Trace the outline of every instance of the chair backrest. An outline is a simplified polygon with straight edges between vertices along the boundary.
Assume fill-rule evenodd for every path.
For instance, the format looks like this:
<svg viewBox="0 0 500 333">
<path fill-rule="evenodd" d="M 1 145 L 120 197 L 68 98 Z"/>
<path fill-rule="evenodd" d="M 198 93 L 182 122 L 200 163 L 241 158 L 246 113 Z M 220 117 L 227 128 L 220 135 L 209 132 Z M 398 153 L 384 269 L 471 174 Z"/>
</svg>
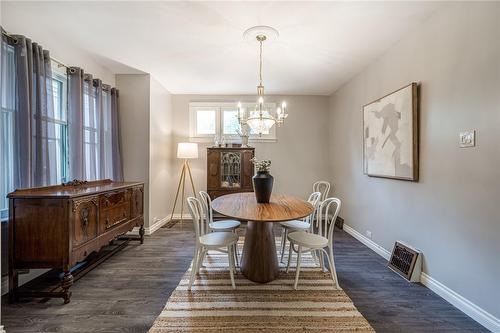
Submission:
<svg viewBox="0 0 500 333">
<path fill-rule="evenodd" d="M 200 191 L 199 194 L 200 196 L 203 209 L 203 212 L 207 221 L 209 225 L 213 222 L 213 212 L 211 203 L 211 199 L 208 193 L 204 191 Z"/>
<path fill-rule="evenodd" d="M 326 198 L 320 205 L 318 211 L 318 217 L 319 225 L 317 229 L 317 234 L 321 235 L 329 240 L 329 246 L 332 246 L 333 242 L 333 234 L 335 223 L 341 207 L 341 200 L 337 198 Z"/>
<path fill-rule="evenodd" d="M 313 184 L 313 192 L 319 192 L 321 193 L 321 197 L 320 200 L 322 201 L 329 197 L 328 196 L 330 191 L 330 183 L 327 181 L 318 181 Z"/>
<path fill-rule="evenodd" d="M 316 213 L 319 206 L 321 195 L 321 193 L 319 192 L 314 192 L 312 193 L 311 193 L 307 201 L 312 205 L 314 209 L 312 214 L 311 214 L 305 218 L 305 221 L 311 224 L 311 229 L 313 225 L 312 222 L 315 221 Z"/>
<path fill-rule="evenodd" d="M 199 238 L 204 235 L 208 232 L 207 220 L 204 217 L 202 203 L 197 198 L 193 197 L 187 197 L 188 208 L 190 213 L 193 221 L 195 231 L 196 237 L 197 242 Z"/>
</svg>

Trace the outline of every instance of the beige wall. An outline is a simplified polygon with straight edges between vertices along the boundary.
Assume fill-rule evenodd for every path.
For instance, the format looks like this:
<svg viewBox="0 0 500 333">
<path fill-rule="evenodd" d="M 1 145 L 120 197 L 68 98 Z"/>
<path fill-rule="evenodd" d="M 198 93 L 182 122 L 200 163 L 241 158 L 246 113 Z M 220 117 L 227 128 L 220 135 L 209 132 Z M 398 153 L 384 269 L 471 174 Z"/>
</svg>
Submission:
<svg viewBox="0 0 500 333">
<path fill-rule="evenodd" d="M 172 191 L 174 179 L 172 175 L 172 137 L 173 119 L 171 95 L 157 80 L 148 74 L 129 74 L 125 75 L 116 75 L 117 86 L 120 90 L 120 118 L 124 171 L 124 177 L 126 181 L 140 181 L 145 183 L 145 201 L 144 210 L 145 228 L 151 228 L 153 224 L 166 217 L 171 210 L 173 204 Z"/>
<path fill-rule="evenodd" d="M 150 127 L 149 111 L 150 105 L 150 77 L 148 74 L 140 75 L 125 75 L 116 75 L 116 84 L 120 92 L 120 112 L 119 116 L 124 174 L 125 181 L 137 181 L 144 182 L 145 188 L 145 198 L 144 213 L 145 227 L 149 227 L 149 169 L 150 143 L 149 139 Z"/>
<path fill-rule="evenodd" d="M 173 203 L 175 175 L 172 171 L 173 167 L 172 163 L 173 153 L 172 135 L 173 123 L 172 101 L 171 94 L 155 79 L 151 76 L 150 85 L 150 140 L 149 191 L 150 203 L 149 201 L 150 221 L 150 225 L 156 221 L 166 217 L 171 211 Z"/>
<path fill-rule="evenodd" d="M 289 115 L 284 126 L 277 129 L 277 143 L 250 143 L 256 150 L 256 156 L 261 159 L 272 159 L 272 164 L 271 174 L 275 175 L 275 186 L 274 191 L 305 197 L 309 195 L 313 182 L 319 179 L 328 179 L 329 172 L 328 165 L 328 118 L 329 98 L 322 96 L 267 96 L 266 101 L 278 103 L 283 100 L 287 100 Z M 189 102 L 217 101 L 222 102 L 253 101 L 256 96 L 228 96 L 194 95 L 173 95 L 174 129 L 174 159 L 177 142 L 189 141 Z M 210 143 L 199 143 L 200 159 L 190 161 L 196 190 L 206 190 L 206 147 L 213 145 L 213 139 Z M 175 167 L 174 172 L 178 176 L 183 162 L 175 159 L 174 163 Z"/>
<path fill-rule="evenodd" d="M 500 259 L 500 129 L 500 3 L 462 3 L 451 5 L 436 14 L 414 31 L 408 34 L 380 58 L 332 95 L 330 109 L 330 141 L 331 171 L 335 185 L 334 194 L 343 200 L 342 214 L 348 224 L 362 234 L 371 231 L 373 241 L 390 250 L 397 239 L 407 242 L 424 251 L 424 272 L 500 319 Z M 420 179 L 418 183 L 367 177 L 362 172 L 362 106 L 413 81 L 421 82 L 420 159 Z M 458 148 L 458 133 L 466 129 L 477 129 L 477 144 L 475 148 L 464 149 Z"/>
</svg>

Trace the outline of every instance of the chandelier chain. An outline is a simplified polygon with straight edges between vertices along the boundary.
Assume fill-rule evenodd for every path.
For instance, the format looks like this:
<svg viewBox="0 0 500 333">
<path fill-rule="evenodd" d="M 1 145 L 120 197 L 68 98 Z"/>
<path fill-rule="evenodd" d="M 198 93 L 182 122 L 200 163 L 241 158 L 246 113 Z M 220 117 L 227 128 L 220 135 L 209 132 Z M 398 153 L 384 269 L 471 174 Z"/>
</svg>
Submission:
<svg viewBox="0 0 500 333">
<path fill-rule="evenodd" d="M 260 46 L 260 53 L 259 60 L 260 58 L 259 69 L 259 76 L 260 86 L 262 86 L 262 59 L 263 41 L 261 40 L 259 40 Z"/>
</svg>

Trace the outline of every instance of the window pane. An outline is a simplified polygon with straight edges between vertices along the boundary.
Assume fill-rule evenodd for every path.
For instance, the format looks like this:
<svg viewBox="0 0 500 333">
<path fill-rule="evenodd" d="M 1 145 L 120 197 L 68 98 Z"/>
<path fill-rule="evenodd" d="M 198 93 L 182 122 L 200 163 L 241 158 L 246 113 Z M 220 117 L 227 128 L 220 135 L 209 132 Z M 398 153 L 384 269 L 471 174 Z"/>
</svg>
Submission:
<svg viewBox="0 0 500 333">
<path fill-rule="evenodd" d="M 54 108 L 54 118 L 57 119 L 62 119 L 63 110 L 62 99 L 62 82 L 59 81 L 55 79 L 53 80 L 52 81 L 52 89 L 54 104 L 53 102 Z"/>
<path fill-rule="evenodd" d="M 0 115 L 0 219 L 5 219 L 8 215 L 8 201 L 5 196 L 14 189 L 14 128 L 16 101 L 15 95 L 16 79 L 15 62 L 14 49 L 6 43 L 1 42 L 2 68 L 0 80 L 0 92 L 1 96 L 0 100 L 1 104 Z"/>
<path fill-rule="evenodd" d="M 239 124 L 237 116 L 237 110 L 224 110 L 223 113 L 223 134 L 226 135 L 231 135 L 239 133 L 237 132 L 239 128 Z"/>
<path fill-rule="evenodd" d="M 216 135 L 216 110 L 196 110 L 196 133 L 199 135 Z"/>
</svg>

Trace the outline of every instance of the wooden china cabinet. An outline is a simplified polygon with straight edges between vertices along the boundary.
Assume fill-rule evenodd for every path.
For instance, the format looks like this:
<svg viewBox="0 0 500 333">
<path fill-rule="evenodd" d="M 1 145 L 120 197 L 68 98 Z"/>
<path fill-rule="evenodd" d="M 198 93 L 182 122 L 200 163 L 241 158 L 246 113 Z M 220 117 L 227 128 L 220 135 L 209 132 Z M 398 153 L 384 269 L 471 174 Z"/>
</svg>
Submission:
<svg viewBox="0 0 500 333">
<path fill-rule="evenodd" d="M 251 160 L 254 156 L 255 149 L 252 147 L 209 147 L 207 150 L 207 191 L 212 199 L 226 194 L 242 192 L 253 192 L 252 177 L 255 171 Z"/>
</svg>

